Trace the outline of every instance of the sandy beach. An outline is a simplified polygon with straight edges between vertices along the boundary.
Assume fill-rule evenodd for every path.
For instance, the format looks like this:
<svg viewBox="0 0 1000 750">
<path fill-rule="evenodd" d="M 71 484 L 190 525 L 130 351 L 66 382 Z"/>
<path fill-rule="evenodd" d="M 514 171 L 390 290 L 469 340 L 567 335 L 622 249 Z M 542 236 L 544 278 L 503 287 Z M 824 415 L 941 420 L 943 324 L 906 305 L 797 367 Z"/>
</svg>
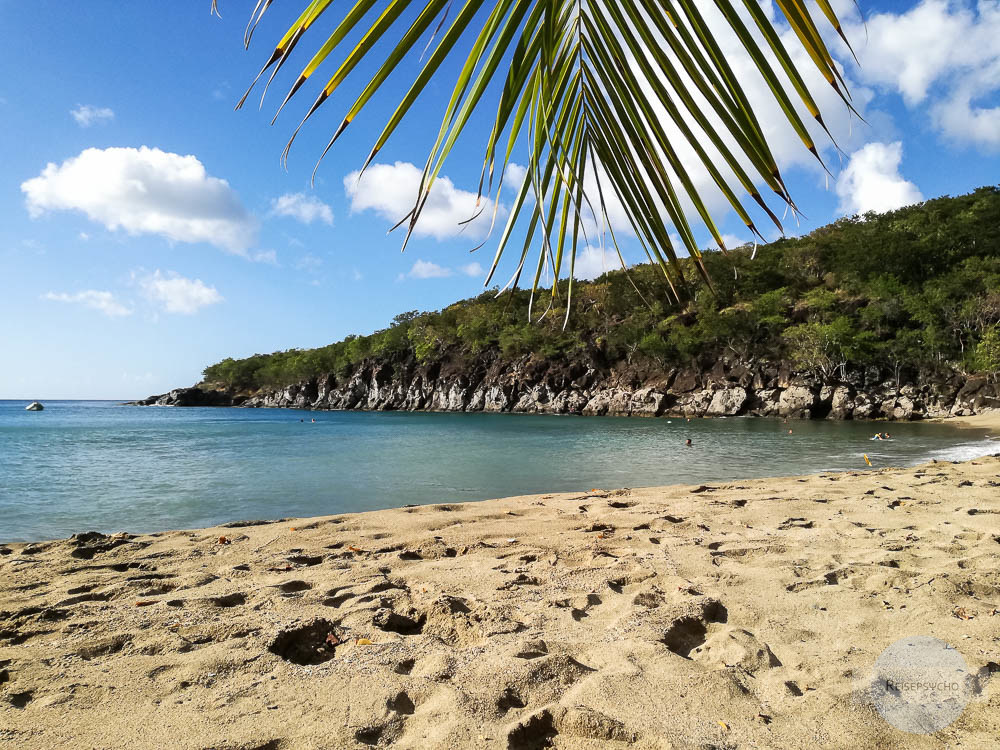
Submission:
<svg viewBox="0 0 1000 750">
<path fill-rule="evenodd" d="M 948 424 L 955 427 L 966 429 L 986 430 L 991 436 L 1000 437 L 1000 411 L 995 410 L 993 411 L 987 411 L 973 416 L 957 417 L 952 417 L 932 420 L 936 422 Z"/>
<path fill-rule="evenodd" d="M 980 748 L 993 747 L 1000 730 L 1000 667 L 1000 457 L 957 464 L 937 462 L 911 468 L 633 490 L 615 488 L 272 522 L 137 536 L 82 534 L 63 541 L 0 545 L 0 746 L 23 748 L 219 748 L 248 750 L 304 748 Z M 866 689 L 878 654 L 903 636 L 932 635 L 956 647 L 981 689 L 954 723 L 930 735 L 903 733 L 865 703 Z"/>
</svg>

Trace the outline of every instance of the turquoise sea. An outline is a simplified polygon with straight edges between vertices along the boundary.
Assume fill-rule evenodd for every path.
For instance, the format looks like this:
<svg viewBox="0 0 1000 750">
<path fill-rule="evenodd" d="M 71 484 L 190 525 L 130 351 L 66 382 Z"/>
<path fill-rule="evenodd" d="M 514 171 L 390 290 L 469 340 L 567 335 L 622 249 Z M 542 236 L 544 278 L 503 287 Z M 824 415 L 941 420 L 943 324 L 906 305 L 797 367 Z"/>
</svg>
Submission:
<svg viewBox="0 0 1000 750">
<path fill-rule="evenodd" d="M 132 407 L 105 401 L 49 401 L 44 412 L 25 412 L 26 401 L 0 401 L 0 542 L 61 538 L 84 530 L 144 532 L 208 526 L 231 520 L 321 515 L 429 503 L 468 501 L 521 494 L 703 482 L 865 468 L 862 454 L 867 453 L 876 467 L 910 465 L 934 458 L 960 460 L 998 450 L 983 434 L 938 424 L 889 424 L 738 418 L 703 420 L 413 413 L 307 412 L 284 410 Z M 869 436 L 888 428 L 896 439 L 891 442 L 869 442 Z"/>
</svg>

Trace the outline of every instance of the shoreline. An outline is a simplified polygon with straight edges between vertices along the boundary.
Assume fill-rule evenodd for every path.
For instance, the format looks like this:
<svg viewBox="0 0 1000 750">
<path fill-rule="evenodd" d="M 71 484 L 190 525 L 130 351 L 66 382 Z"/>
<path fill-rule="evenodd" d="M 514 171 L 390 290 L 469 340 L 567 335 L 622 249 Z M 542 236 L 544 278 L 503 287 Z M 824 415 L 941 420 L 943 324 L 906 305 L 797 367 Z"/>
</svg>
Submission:
<svg viewBox="0 0 1000 750">
<path fill-rule="evenodd" d="M 0 738 L 25 747 L 87 746 L 271 748 L 342 747 L 541 747 L 546 739 L 558 748 L 716 746 L 942 748 L 955 745 L 986 746 L 1000 733 L 1000 690 L 994 683 L 949 727 L 929 736 L 902 733 L 864 703 L 865 681 L 881 651 L 904 635 L 932 635 L 956 646 L 972 670 L 1000 671 L 998 563 L 1000 559 L 1000 458 L 986 457 L 962 463 L 933 462 L 911 467 L 647 488 L 548 494 L 267 522 L 237 522 L 211 528 L 140 535 L 79 534 L 68 540 L 0 545 Z"/>
<path fill-rule="evenodd" d="M 963 451 L 922 451 L 915 456 L 895 457 L 903 461 L 898 467 L 911 467 L 910 461 L 963 461 L 992 454 L 993 441 L 1000 440 L 1000 435 L 990 434 L 990 428 L 995 428 L 1000 433 L 1000 410 L 972 416 L 914 420 L 906 425 L 950 425 L 963 431 L 954 433 L 956 439 L 952 447 L 964 447 Z M 176 518 L 161 525 L 147 525 L 133 519 L 131 523 L 100 523 L 73 525 L 62 524 L 55 532 L 69 535 L 94 531 L 104 534 L 126 533 L 140 535 L 149 535 L 187 529 L 212 528 L 242 521 L 245 517 L 235 513 L 204 515 L 192 525 L 186 525 L 183 518 Z M 856 462 L 841 465 L 815 464 L 821 468 L 791 467 L 793 471 L 804 473 L 780 473 L 781 468 L 772 466 L 769 470 L 779 473 L 760 475 L 731 472 L 726 475 L 689 475 L 677 481 L 725 483 L 744 480 L 759 481 L 796 476 L 808 477 L 831 472 L 847 474 L 866 469 L 863 463 L 862 453 L 877 450 L 879 443 L 860 442 Z M 773 424 L 782 432 L 797 422 L 820 425 L 860 423 L 876 428 L 887 420 L 823 420 L 742 415 L 734 417 L 689 417 L 686 422 L 717 422 L 749 420 Z M 522 495 L 505 494 L 505 490 L 495 488 L 473 499 L 446 498 L 429 501 L 421 497 L 396 502 L 409 502 L 420 506 L 445 503 L 457 504 L 489 502 Z M 383 412 L 353 409 L 307 411 L 371 415 L 411 415 L 415 417 L 433 415 L 456 417 L 465 414 L 445 411 L 393 411 Z M 19 537 L 0 537 L 0 546 L 19 544 L 40 544 L 64 540 L 66 536 L 23 535 Z M 597 415 L 561 414 L 487 413 L 473 413 L 479 417 L 568 417 L 589 418 Z M 258 520 L 271 522 L 279 518 L 279 514 L 294 514 L 302 508 L 277 508 L 272 516 L 270 510 L 261 511 Z M 651 483 L 636 483 L 632 488 L 650 490 L 668 490 L 675 485 L 663 485 L 656 477 Z M 563 489 L 543 489 L 538 486 L 516 488 L 522 493 L 559 492 L 566 491 L 567 482 L 562 482 Z M 340 510 L 335 512 L 354 514 L 404 507 L 398 504 L 357 510 Z M 629 421 L 633 419 L 648 421 L 650 417 L 616 416 L 610 417 L 604 416 L 597 419 Z M 267 411 L 301 412 L 305 410 L 298 407 L 260 407 Z M 883 455 L 872 468 L 886 468 Z M 287 516 L 293 518 L 311 518 L 308 507 L 305 514 Z M 981 433 L 970 444 L 971 432 Z M 226 409 L 243 407 L 204 407 Z M 671 422 L 670 417 L 655 418 Z M 685 418 L 675 417 L 675 421 L 682 422 Z M 582 486 L 574 482 L 569 487 Z M 602 481 L 593 478 L 584 481 Z M 130 405 L 109 401 L 123 406 Z M 207 524 L 200 527 L 197 522 Z M 960 434 L 965 440 L 957 439 Z"/>
<path fill-rule="evenodd" d="M 805 422 L 811 421 L 860 422 L 876 425 L 895 424 L 948 424 L 964 429 L 994 430 L 1000 435 L 1000 409 L 989 409 L 970 416 L 944 416 L 907 419 L 892 419 L 884 417 L 853 417 L 846 419 L 819 418 L 799 415 L 782 416 L 775 414 L 690 414 L 666 412 L 657 415 L 635 412 L 626 414 L 610 413 L 605 414 L 566 412 L 534 411 L 470 411 L 446 409 L 371 409 L 289 404 L 284 405 L 208 404 L 196 405 L 153 403 L 146 400 L 117 402 L 122 406 L 184 408 L 227 408 L 284 410 L 299 412 L 332 413 L 396 413 L 429 414 L 497 414 L 515 416 L 590 417 L 650 419 L 703 419 L 707 420 L 730 419 L 757 419 Z"/>
<path fill-rule="evenodd" d="M 967 429 L 989 430 L 995 433 L 994 437 L 1000 437 L 1000 410 L 993 410 L 970 416 L 956 416 L 933 419 L 928 421 L 943 424 L 950 424 L 958 428 Z"/>
<path fill-rule="evenodd" d="M 965 461 L 975 457 L 992 455 L 993 441 L 1000 441 L 1000 410 L 970 416 L 912 420 L 905 425 L 949 425 L 958 429 L 953 447 L 962 446 L 965 450 L 950 453 L 946 451 L 925 451 L 915 456 L 896 457 L 904 462 L 897 466 L 910 467 L 909 461 L 926 461 L 935 459 L 941 461 Z M 131 523 L 63 525 L 55 532 L 69 535 L 85 532 L 97 531 L 104 534 L 112 534 L 125 531 L 130 534 L 146 535 L 170 532 L 187 528 L 209 528 L 242 521 L 242 516 L 237 513 L 204 515 L 198 521 L 216 526 L 186 525 L 181 517 L 160 525 L 151 526 L 135 520 Z M 876 429 L 888 421 L 870 419 L 838 420 L 768 417 L 742 415 L 734 417 L 689 417 L 686 422 L 717 422 L 749 420 L 773 424 L 782 432 L 800 422 L 816 425 L 862 423 Z M 408 415 L 419 416 L 438 415 L 451 417 L 462 416 L 466 413 L 439 411 L 389 411 L 385 412 L 355 409 L 317 410 L 294 407 L 259 407 L 267 411 L 310 412 L 370 415 Z M 839 465 L 815 464 L 821 468 L 792 467 L 792 471 L 801 472 L 793 475 L 807 477 L 832 472 L 847 474 L 864 469 L 862 453 L 875 451 L 879 443 L 860 442 L 856 463 Z M 777 473 L 760 476 L 734 472 L 721 476 L 689 475 L 678 481 L 727 483 L 742 480 L 755 481 L 784 478 L 793 474 Z M 446 498 L 429 501 L 422 498 L 408 498 L 403 501 L 422 505 L 449 503 L 455 504 L 489 502 L 519 495 L 505 494 L 505 490 L 494 488 L 475 499 Z M 64 540 L 66 536 L 29 535 L 21 534 L 20 538 L 0 536 L 0 546 L 18 544 L 38 544 Z M 489 413 L 472 413 L 478 417 L 568 417 L 589 418 L 597 415 L 563 414 Z M 646 421 L 652 419 L 683 422 L 684 417 L 640 417 L 634 416 L 597 417 L 599 419 L 628 421 L 635 419 Z M 294 514 L 302 508 L 277 508 L 272 516 L 268 510 L 260 511 L 259 521 L 272 521 L 282 514 Z M 669 490 L 673 485 L 663 485 L 656 477 L 651 483 L 638 483 L 633 487 L 649 490 Z M 340 510 L 339 513 L 361 513 L 392 509 L 400 504 L 357 510 Z M 532 493 L 569 491 L 544 489 L 537 485 L 530 487 L 520 487 L 516 491 Z M 306 513 L 288 517 L 301 518 L 312 518 L 307 507 Z M 883 458 L 876 460 L 876 468 L 884 468 Z M 220 406 L 207 408 L 229 409 L 242 407 Z M 973 431 L 980 434 L 970 443 Z M 130 405 L 115 401 L 107 401 L 123 406 Z M 780 467 L 771 467 L 770 471 L 780 471 Z M 585 481 L 602 481 L 594 478 Z M 996 449 L 1000 453 L 1000 442 Z M 580 486 L 573 482 L 570 486 Z"/>
</svg>

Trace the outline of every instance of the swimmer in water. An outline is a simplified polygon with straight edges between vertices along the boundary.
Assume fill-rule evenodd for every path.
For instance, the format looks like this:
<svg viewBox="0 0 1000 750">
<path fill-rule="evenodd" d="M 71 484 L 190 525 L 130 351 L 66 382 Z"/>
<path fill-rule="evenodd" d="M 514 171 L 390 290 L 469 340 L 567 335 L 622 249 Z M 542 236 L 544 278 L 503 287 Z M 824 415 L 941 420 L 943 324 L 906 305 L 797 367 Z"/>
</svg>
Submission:
<svg viewBox="0 0 1000 750">
<path fill-rule="evenodd" d="M 685 446 L 688 447 L 692 447 L 693 445 L 692 441 L 689 437 L 686 441 Z"/>
</svg>

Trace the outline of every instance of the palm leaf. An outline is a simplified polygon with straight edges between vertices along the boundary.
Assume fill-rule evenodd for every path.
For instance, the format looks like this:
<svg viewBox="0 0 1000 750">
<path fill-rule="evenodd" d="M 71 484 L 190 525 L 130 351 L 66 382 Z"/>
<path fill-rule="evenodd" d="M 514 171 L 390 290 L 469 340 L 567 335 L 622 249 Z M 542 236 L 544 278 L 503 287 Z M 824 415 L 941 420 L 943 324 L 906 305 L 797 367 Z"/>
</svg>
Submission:
<svg viewBox="0 0 1000 750">
<path fill-rule="evenodd" d="M 290 139 L 283 156 L 286 160 L 295 135 L 318 109 L 334 100 L 347 78 L 362 77 L 361 94 L 335 104 L 344 114 L 323 152 L 324 156 L 374 97 L 389 97 L 387 80 L 401 79 L 393 90 L 403 92 L 363 163 L 362 172 L 379 153 L 449 58 L 458 58 L 456 75 L 410 211 L 396 226 L 406 226 L 404 249 L 423 212 L 439 175 L 476 112 L 496 95 L 494 123 L 485 138 L 478 197 L 493 197 L 495 230 L 504 180 L 511 159 L 523 159 L 528 166 L 501 230 L 486 282 L 490 282 L 520 225 L 526 232 L 508 288 L 518 285 L 533 247 L 538 251 L 532 275 L 532 302 L 546 266 L 553 272 L 553 303 L 558 299 L 560 277 L 573 276 L 579 243 L 591 243 L 588 227 L 599 228 L 602 250 L 608 233 L 621 261 L 616 229 L 634 232 L 650 260 L 659 263 L 672 296 L 680 298 L 688 284 L 673 233 L 708 283 L 691 221 L 697 218 L 724 251 L 723 239 L 691 170 L 697 164 L 753 235 L 761 234 L 740 194 L 748 194 L 758 209 L 780 229 L 780 222 L 757 186 L 769 188 L 785 206 L 795 208 L 756 113 L 766 102 L 752 100 L 724 53 L 717 33 L 719 18 L 740 43 L 792 130 L 821 163 L 819 150 L 799 113 L 803 111 L 826 131 L 822 113 L 776 29 L 755 0 L 713 0 L 718 17 L 706 20 L 700 0 L 454 0 L 421 0 L 389 0 L 381 12 L 367 20 L 375 0 L 357 0 L 342 7 L 331 0 L 302 0 L 303 10 L 277 43 L 238 107 L 269 69 L 269 85 L 322 16 L 335 16 L 331 31 L 314 41 L 314 52 L 290 85 L 276 112 L 286 107 L 322 67 L 332 71 Z M 853 112 L 846 83 L 805 0 L 775 0 L 783 19 L 825 80 Z M 273 1 L 257 0 L 243 36 L 248 46 Z M 817 0 L 823 22 L 847 42 L 830 0 Z M 610 225 L 610 200 L 618 205 L 628 227 Z M 352 49 L 340 49 L 349 34 L 360 27 L 362 36 Z M 573 283 L 566 288 L 568 310 Z"/>
</svg>

